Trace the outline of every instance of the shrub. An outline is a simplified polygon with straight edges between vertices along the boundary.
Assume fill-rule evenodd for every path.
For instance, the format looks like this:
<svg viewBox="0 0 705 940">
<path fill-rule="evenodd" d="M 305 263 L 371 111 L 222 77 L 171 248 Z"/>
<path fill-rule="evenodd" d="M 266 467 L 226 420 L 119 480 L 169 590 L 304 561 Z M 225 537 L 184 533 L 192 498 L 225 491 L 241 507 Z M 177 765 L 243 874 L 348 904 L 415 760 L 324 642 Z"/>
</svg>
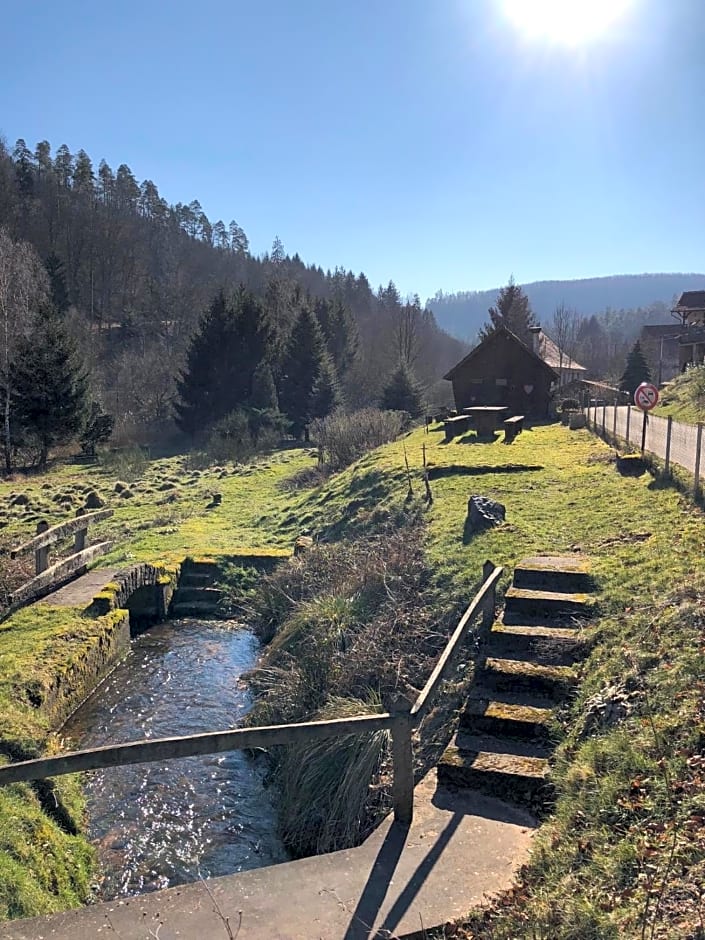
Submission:
<svg viewBox="0 0 705 940">
<path fill-rule="evenodd" d="M 143 449 L 134 444 L 119 450 L 102 452 L 101 462 L 106 471 L 122 480 L 134 481 L 142 477 L 147 467 L 149 460 Z"/>
<path fill-rule="evenodd" d="M 367 452 L 396 438 L 404 427 L 404 413 L 397 411 L 383 411 L 373 408 L 367 408 L 347 414 L 340 410 L 322 420 L 315 422 L 312 429 L 314 438 L 318 442 L 320 462 L 335 470 L 348 466 Z"/>
<path fill-rule="evenodd" d="M 562 400 L 561 407 L 562 412 L 572 411 L 576 411 L 580 409 L 580 404 L 578 399 L 567 398 Z"/>
<path fill-rule="evenodd" d="M 205 448 L 205 463 L 218 464 L 228 461 L 245 462 L 255 454 L 273 448 L 287 431 L 288 423 L 283 415 L 275 409 L 242 408 L 232 412 L 215 424 L 212 429 Z"/>
</svg>

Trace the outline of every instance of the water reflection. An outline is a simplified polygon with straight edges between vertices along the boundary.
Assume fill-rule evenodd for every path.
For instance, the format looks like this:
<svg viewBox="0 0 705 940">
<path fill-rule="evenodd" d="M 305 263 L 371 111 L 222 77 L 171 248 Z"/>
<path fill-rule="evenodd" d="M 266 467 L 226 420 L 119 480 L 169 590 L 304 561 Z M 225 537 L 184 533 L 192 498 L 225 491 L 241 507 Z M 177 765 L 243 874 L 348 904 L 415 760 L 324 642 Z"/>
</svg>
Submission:
<svg viewBox="0 0 705 940">
<path fill-rule="evenodd" d="M 262 784 L 267 768 L 236 751 L 230 753 L 95 771 L 88 775 L 86 786 L 89 814 L 89 835 L 96 843 L 105 875 L 100 896 L 110 899 L 195 880 L 199 876 L 217 876 L 283 861 L 287 856 L 276 834 L 276 817 L 270 795 Z M 183 620 L 159 625 L 134 640 L 130 654 L 62 730 L 75 746 L 88 747 L 139 739 L 228 729 L 236 725 L 252 705 L 249 695 L 239 677 L 255 663 L 258 647 L 253 634 L 234 622 L 218 623 Z"/>
</svg>

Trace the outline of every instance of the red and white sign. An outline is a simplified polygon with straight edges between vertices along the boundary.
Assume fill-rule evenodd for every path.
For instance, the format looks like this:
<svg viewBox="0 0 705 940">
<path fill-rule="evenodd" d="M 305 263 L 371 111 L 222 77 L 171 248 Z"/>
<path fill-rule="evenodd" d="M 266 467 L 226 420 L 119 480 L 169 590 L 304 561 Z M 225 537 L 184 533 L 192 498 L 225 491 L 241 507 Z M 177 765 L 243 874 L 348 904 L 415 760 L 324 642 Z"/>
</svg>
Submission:
<svg viewBox="0 0 705 940">
<path fill-rule="evenodd" d="M 636 389 L 634 393 L 634 399 L 635 405 L 644 411 L 650 411 L 655 407 L 659 399 L 659 393 L 657 387 L 651 383 L 643 382 Z"/>
</svg>

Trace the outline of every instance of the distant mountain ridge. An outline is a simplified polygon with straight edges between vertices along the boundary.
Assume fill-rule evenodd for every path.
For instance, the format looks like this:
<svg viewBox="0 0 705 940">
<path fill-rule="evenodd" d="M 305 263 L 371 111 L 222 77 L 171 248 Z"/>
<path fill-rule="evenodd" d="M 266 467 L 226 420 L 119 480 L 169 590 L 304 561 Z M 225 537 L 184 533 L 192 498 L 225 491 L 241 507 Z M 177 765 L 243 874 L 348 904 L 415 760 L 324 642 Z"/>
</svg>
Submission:
<svg viewBox="0 0 705 940">
<path fill-rule="evenodd" d="M 546 326 L 550 323 L 556 306 L 562 302 L 584 316 L 600 313 L 609 307 L 616 310 L 646 307 L 659 302 L 669 305 L 684 290 L 705 289 L 705 274 L 689 273 L 656 273 L 658 274 L 619 275 L 572 280 L 540 281 L 522 285 L 530 300 L 536 319 Z M 434 313 L 440 327 L 462 339 L 472 339 L 480 328 L 488 319 L 487 312 L 489 307 L 494 304 L 499 288 L 481 291 L 471 291 L 448 294 L 441 291 L 427 301 L 427 305 Z"/>
</svg>

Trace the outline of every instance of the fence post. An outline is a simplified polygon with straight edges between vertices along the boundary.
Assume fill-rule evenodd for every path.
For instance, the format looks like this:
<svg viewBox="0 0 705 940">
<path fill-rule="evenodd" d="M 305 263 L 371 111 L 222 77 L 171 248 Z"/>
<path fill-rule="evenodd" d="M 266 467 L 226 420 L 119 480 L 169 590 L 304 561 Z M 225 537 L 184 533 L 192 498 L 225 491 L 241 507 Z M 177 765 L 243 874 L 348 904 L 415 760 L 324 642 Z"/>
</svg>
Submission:
<svg viewBox="0 0 705 940">
<path fill-rule="evenodd" d="M 694 496 L 697 500 L 698 495 L 700 474 L 701 454 L 703 427 L 703 423 L 698 423 L 697 428 L 696 453 L 695 457 L 694 480 Z"/>
<path fill-rule="evenodd" d="M 86 527 L 77 531 L 74 538 L 74 553 L 78 553 L 86 548 L 87 532 L 87 525 Z M 85 508 L 79 508 L 76 512 L 76 517 L 78 518 L 86 513 Z"/>
<path fill-rule="evenodd" d="M 482 625 L 483 629 L 487 630 L 491 628 L 494 622 L 496 599 L 496 583 L 487 594 L 483 602 L 482 619 Z M 493 572 L 495 568 L 494 563 L 488 560 L 483 565 L 483 585 Z"/>
<path fill-rule="evenodd" d="M 606 403 L 607 402 L 603 401 L 602 414 L 602 433 L 603 439 L 606 439 Z"/>
<path fill-rule="evenodd" d="M 392 793 L 395 822 L 407 827 L 411 825 L 413 817 L 414 787 L 413 753 L 412 738 L 413 723 L 410 713 L 411 706 L 408 699 L 402 696 L 395 700 L 389 710 L 394 718 L 391 731 L 392 741 L 393 777 Z"/>
<path fill-rule="evenodd" d="M 668 416 L 667 421 L 667 430 L 665 456 L 665 465 L 664 472 L 667 477 L 670 473 L 670 458 L 671 446 L 672 426 L 673 420 L 672 416 Z"/>
<path fill-rule="evenodd" d="M 612 435 L 613 439 L 612 443 L 616 445 L 617 431 L 617 414 L 618 406 L 616 401 L 613 405 L 613 426 Z"/>
<path fill-rule="evenodd" d="M 48 562 L 49 546 L 48 545 L 35 550 L 35 574 L 39 575 L 48 568 Z M 38 535 L 48 530 L 49 526 L 48 522 L 44 521 L 37 522 L 36 533 Z"/>
<path fill-rule="evenodd" d="M 630 430 L 631 408 L 631 403 L 628 403 L 627 407 L 626 430 L 626 440 L 628 444 L 630 441 Z"/>
</svg>

